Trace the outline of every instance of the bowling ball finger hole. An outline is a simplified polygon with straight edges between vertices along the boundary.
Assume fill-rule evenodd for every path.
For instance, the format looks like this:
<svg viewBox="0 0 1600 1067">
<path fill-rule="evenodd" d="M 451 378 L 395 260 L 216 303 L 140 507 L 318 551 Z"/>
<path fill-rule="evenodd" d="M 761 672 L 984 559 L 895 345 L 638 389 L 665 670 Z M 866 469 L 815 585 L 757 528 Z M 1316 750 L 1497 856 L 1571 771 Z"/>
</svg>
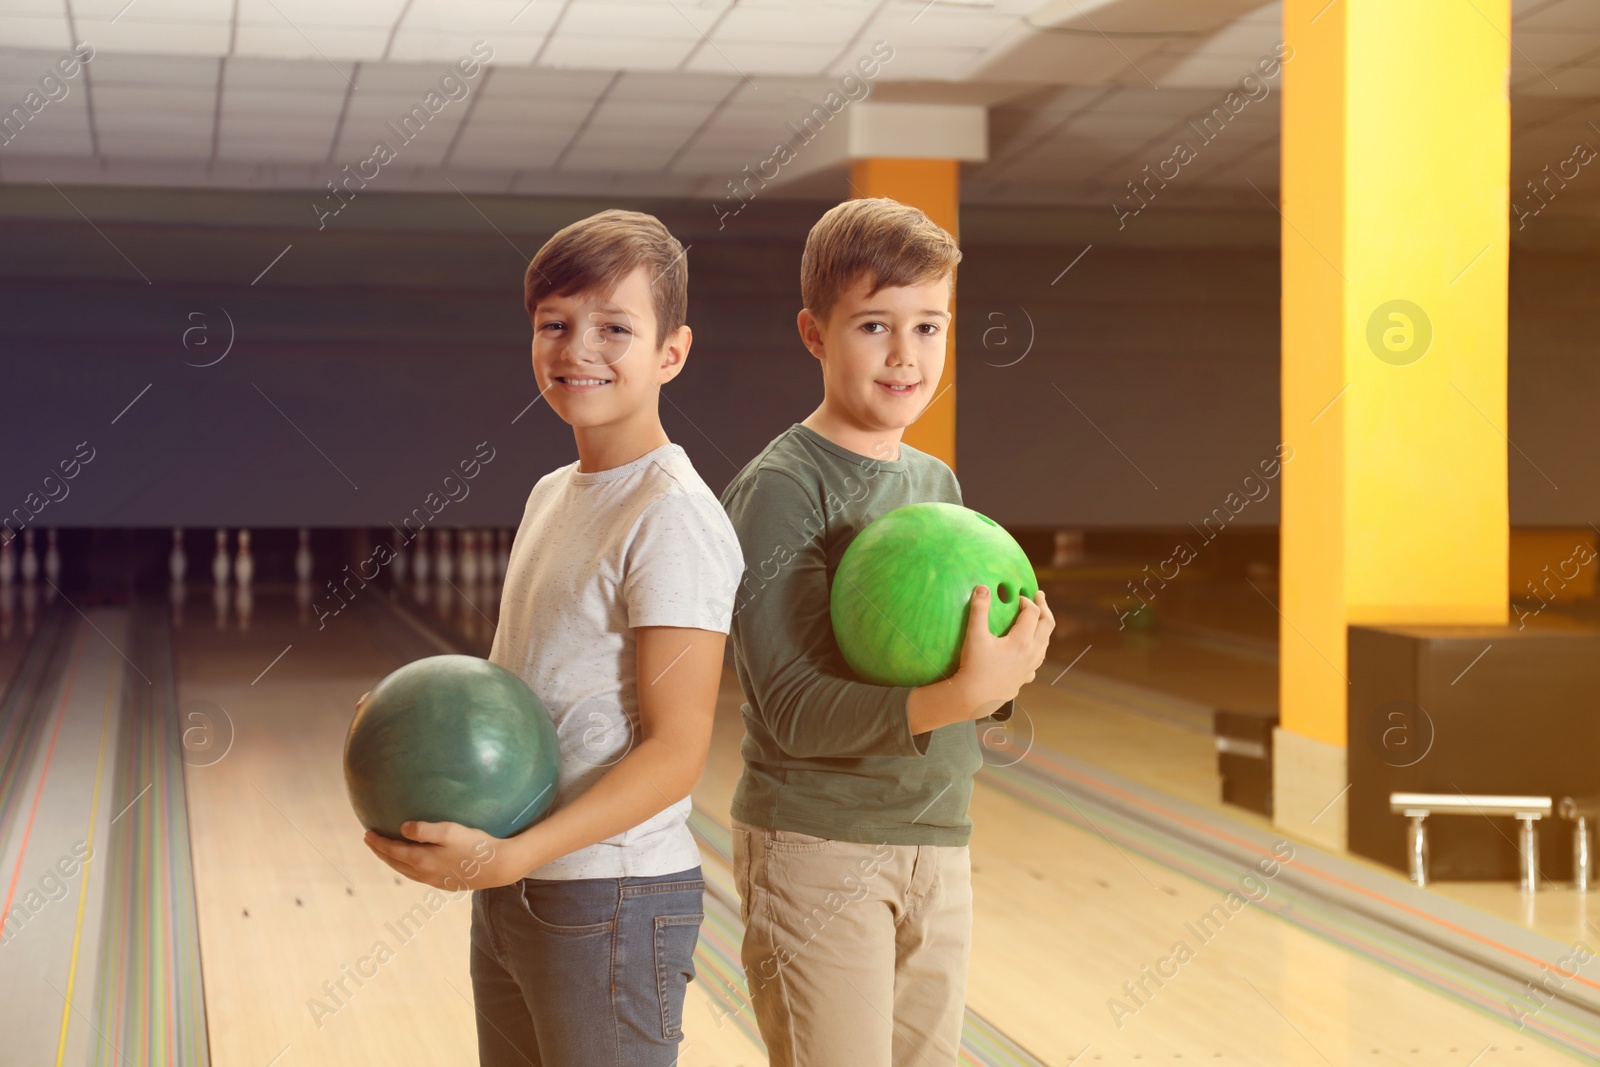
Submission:
<svg viewBox="0 0 1600 1067">
<path fill-rule="evenodd" d="M 997 593 L 999 600 L 1003 603 L 1011 603 L 1015 594 L 1014 588 L 1008 583 L 1003 582 L 998 585 Z"/>
</svg>

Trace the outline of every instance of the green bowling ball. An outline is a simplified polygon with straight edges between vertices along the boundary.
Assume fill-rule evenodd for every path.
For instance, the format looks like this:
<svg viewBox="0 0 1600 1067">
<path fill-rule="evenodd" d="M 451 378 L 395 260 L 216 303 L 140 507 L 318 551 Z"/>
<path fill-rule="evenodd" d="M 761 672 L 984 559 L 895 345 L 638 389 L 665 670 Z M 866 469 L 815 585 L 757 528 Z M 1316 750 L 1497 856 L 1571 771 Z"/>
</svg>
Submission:
<svg viewBox="0 0 1600 1067">
<path fill-rule="evenodd" d="M 1035 596 L 1038 581 L 1026 554 L 1005 529 L 988 517 L 956 504 L 932 502 L 903 506 L 881 516 L 861 531 L 847 548 L 834 575 L 830 593 L 830 613 L 835 639 L 847 663 L 860 679 L 879 685 L 919 687 L 950 676 L 959 668 L 973 588 L 981 584 L 991 589 L 990 632 L 1003 637 L 1020 613 L 1021 599 Z"/>
<path fill-rule="evenodd" d="M 362 825 L 392 839 L 403 839 L 400 827 L 405 821 L 454 822 L 479 829 L 499 839 L 513 836 L 543 816 L 556 800 L 560 750 L 554 726 L 545 708 L 520 677 L 486 660 L 466 655 L 440 655 L 417 660 L 385 676 L 358 707 L 347 736 L 344 754 L 346 783 L 353 808 Z"/>
</svg>

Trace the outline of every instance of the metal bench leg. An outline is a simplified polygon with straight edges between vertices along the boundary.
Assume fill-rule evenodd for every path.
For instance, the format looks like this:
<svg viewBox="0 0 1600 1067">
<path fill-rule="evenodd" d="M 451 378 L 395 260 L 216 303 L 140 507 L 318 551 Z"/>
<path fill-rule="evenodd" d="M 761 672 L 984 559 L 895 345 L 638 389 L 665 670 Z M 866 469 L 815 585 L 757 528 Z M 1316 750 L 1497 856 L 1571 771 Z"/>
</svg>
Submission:
<svg viewBox="0 0 1600 1067">
<path fill-rule="evenodd" d="M 1426 829 L 1424 822 L 1426 815 L 1411 815 L 1407 833 L 1407 845 L 1410 879 L 1419 887 L 1425 887 L 1428 883 L 1428 851 Z"/>
<path fill-rule="evenodd" d="M 1590 887 L 1592 862 L 1590 834 L 1586 816 L 1579 816 L 1575 822 L 1573 833 L 1573 851 L 1574 889 L 1578 892 L 1587 892 Z"/>
<path fill-rule="evenodd" d="M 1527 894 L 1537 891 L 1538 873 L 1538 842 L 1535 830 L 1535 818 L 1519 818 L 1521 825 L 1519 835 L 1519 844 L 1521 856 L 1521 890 Z"/>
</svg>

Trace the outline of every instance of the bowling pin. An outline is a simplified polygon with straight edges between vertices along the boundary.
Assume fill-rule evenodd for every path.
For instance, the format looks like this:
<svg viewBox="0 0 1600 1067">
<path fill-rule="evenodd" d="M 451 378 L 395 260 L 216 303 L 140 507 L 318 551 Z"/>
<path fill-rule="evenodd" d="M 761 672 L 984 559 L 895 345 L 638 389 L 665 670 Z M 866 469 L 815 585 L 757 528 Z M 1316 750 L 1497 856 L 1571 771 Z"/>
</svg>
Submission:
<svg viewBox="0 0 1600 1067">
<path fill-rule="evenodd" d="M 181 527 L 174 527 L 172 531 L 173 543 L 169 558 L 169 571 L 171 580 L 175 585 L 183 583 L 186 575 L 187 563 L 183 545 L 183 533 Z"/>
<path fill-rule="evenodd" d="M 449 583 L 454 573 L 452 554 L 452 532 L 448 528 L 438 531 L 435 539 L 436 545 L 434 572 L 439 583 Z"/>
<path fill-rule="evenodd" d="M 169 601 L 171 613 L 172 626 L 177 627 L 183 626 L 183 615 L 186 599 L 186 587 L 181 578 L 172 581 L 169 586 Z"/>
<path fill-rule="evenodd" d="M 251 551 L 251 536 L 248 529 L 241 529 L 238 533 L 238 549 L 234 566 L 235 578 L 242 591 L 247 590 L 253 581 L 253 559 Z"/>
<path fill-rule="evenodd" d="M 463 584 L 469 586 L 476 584 L 478 577 L 477 533 L 470 529 L 461 531 L 461 542 L 460 579 Z"/>
<path fill-rule="evenodd" d="M 294 564 L 296 577 L 299 582 L 311 583 L 314 562 L 310 546 L 310 533 L 308 528 L 300 527 L 298 533 L 298 547 L 295 555 Z"/>
<path fill-rule="evenodd" d="M 224 579 L 223 583 L 215 584 L 213 590 L 213 605 L 215 613 L 215 624 L 217 629 L 221 630 L 226 629 L 229 603 L 229 588 Z"/>
<path fill-rule="evenodd" d="M 31 636 L 35 633 L 37 619 L 38 593 L 37 586 L 31 582 L 25 582 L 22 587 L 21 594 L 24 617 L 24 635 Z"/>
<path fill-rule="evenodd" d="M 397 537 L 393 545 L 393 555 L 391 562 L 392 592 L 397 591 L 403 588 L 407 573 L 409 560 L 405 547 L 405 542 Z"/>
<path fill-rule="evenodd" d="M 32 528 L 24 530 L 24 545 L 20 563 L 21 575 L 25 584 L 31 584 L 36 581 L 39 571 L 39 562 L 34 546 L 34 536 Z"/>
<path fill-rule="evenodd" d="M 1052 567 L 1067 567 L 1082 561 L 1084 554 L 1084 533 L 1080 530 L 1061 529 L 1054 532 Z"/>
<path fill-rule="evenodd" d="M 13 553 L 12 542 L 15 538 L 9 531 L 4 531 L 0 536 L 4 538 L 0 543 L 0 585 L 9 587 L 14 580 L 16 573 L 16 560 Z"/>
<path fill-rule="evenodd" d="M 416 582 L 422 584 L 427 582 L 430 570 L 430 561 L 427 542 L 427 530 L 421 530 L 416 536 L 416 543 L 415 564 L 413 569 Z"/>
<path fill-rule="evenodd" d="M 47 547 L 44 559 L 44 572 L 47 579 L 53 587 L 59 584 L 61 561 L 58 545 L 56 528 L 47 528 Z"/>
<path fill-rule="evenodd" d="M 247 583 L 240 583 L 235 603 L 238 617 L 239 630 L 248 632 L 253 611 L 253 595 L 251 586 Z"/>
<path fill-rule="evenodd" d="M 227 553 L 227 533 L 225 529 L 219 527 L 215 532 L 215 552 L 212 564 L 212 575 L 215 586 L 225 588 L 229 578 L 230 565 Z"/>
<path fill-rule="evenodd" d="M 312 583 L 308 580 L 297 579 L 295 587 L 295 595 L 298 611 L 298 623 L 302 626 L 308 625 L 310 621 L 310 607 L 312 599 Z"/>
</svg>

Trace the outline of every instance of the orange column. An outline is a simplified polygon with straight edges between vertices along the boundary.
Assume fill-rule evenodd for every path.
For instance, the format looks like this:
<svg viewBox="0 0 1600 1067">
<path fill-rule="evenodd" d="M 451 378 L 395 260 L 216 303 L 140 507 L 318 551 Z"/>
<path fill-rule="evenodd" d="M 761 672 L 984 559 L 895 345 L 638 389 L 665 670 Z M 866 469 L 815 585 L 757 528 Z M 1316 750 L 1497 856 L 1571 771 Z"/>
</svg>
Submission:
<svg viewBox="0 0 1600 1067">
<path fill-rule="evenodd" d="M 1348 736 L 1348 626 L 1409 624 L 1502 625 L 1507 621 L 1508 552 L 1507 425 L 1507 302 L 1510 111 L 1506 88 L 1511 56 L 1511 0 L 1344 0 L 1286 0 L 1282 152 L 1282 426 L 1287 447 L 1282 480 L 1280 667 L 1281 728 L 1275 735 L 1275 822 L 1311 839 L 1343 847 L 1348 745 L 1373 742 Z"/>
<path fill-rule="evenodd" d="M 853 194 L 858 197 L 888 197 L 918 208 L 959 241 L 959 161 L 951 159 L 871 158 L 852 161 L 850 178 Z M 955 386 L 956 364 L 954 318 L 947 336 L 946 362 L 932 401 L 915 423 L 908 427 L 902 439 L 911 446 L 936 456 L 955 470 L 956 393 Z M 952 291 L 952 316 L 954 311 L 954 295 Z"/>
</svg>

